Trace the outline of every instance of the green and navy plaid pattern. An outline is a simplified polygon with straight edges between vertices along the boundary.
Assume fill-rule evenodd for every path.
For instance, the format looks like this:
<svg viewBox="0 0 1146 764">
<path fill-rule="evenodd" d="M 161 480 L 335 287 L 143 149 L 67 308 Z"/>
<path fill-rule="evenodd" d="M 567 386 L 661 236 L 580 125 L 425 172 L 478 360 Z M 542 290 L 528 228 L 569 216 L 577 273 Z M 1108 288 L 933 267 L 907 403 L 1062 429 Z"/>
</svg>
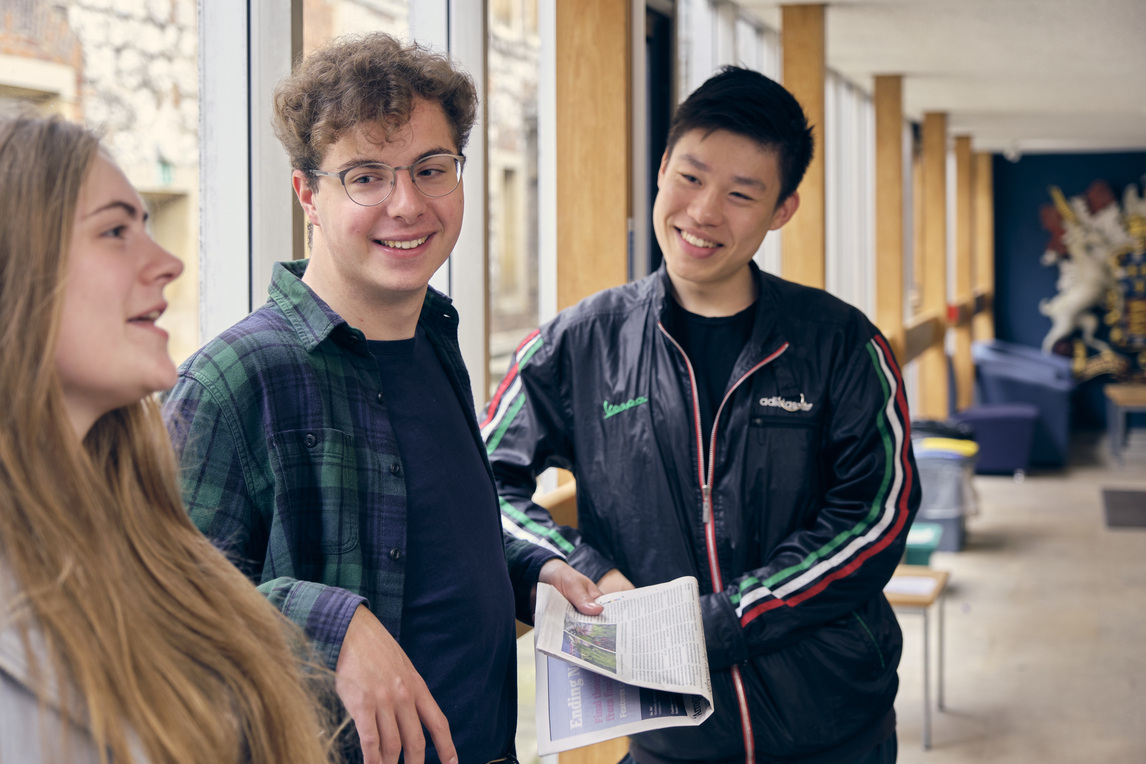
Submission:
<svg viewBox="0 0 1146 764">
<path fill-rule="evenodd" d="M 363 333 L 347 324 L 300 280 L 307 261 L 276 264 L 268 303 L 203 347 L 180 367 L 179 381 L 165 399 L 164 412 L 178 454 L 184 500 L 193 522 L 247 574 L 282 612 L 304 630 L 327 665 L 334 668 L 345 631 L 357 606 L 365 602 L 396 639 L 400 639 L 407 511 L 403 465 L 387 412 L 376 363 L 367 349 Z M 448 299 L 430 289 L 419 318 L 469 418 L 475 445 L 484 454 L 465 368 L 457 342 L 458 314 Z M 542 564 L 555 554 L 503 534 L 519 617 L 528 620 L 529 595 Z M 497 507 L 475 507 L 500 523 Z"/>
</svg>

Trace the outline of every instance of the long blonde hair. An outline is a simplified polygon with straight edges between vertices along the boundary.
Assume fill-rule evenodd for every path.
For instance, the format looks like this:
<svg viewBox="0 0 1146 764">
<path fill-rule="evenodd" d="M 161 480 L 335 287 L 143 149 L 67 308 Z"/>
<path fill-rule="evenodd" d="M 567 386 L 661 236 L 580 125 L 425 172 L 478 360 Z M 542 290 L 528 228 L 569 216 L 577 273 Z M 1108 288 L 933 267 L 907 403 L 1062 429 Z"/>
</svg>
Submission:
<svg viewBox="0 0 1146 764">
<path fill-rule="evenodd" d="M 65 413 L 55 354 L 72 223 L 81 186 L 99 149 L 98 139 L 82 128 L 58 119 L 19 118 L 0 122 L 0 383 L 0 560 L 19 585 L 20 625 L 25 635 L 34 627 L 44 636 L 48 665 L 33 672 L 46 685 L 47 668 L 58 677 L 60 698 L 77 697 L 84 707 L 63 710 L 87 726 L 103 761 L 131 762 L 132 734 L 152 762 L 327 762 L 331 737 L 318 696 L 330 691 L 329 675 L 302 665 L 303 638 L 189 522 L 180 500 L 171 445 L 154 401 L 144 400 L 103 415 L 80 444 Z"/>
</svg>

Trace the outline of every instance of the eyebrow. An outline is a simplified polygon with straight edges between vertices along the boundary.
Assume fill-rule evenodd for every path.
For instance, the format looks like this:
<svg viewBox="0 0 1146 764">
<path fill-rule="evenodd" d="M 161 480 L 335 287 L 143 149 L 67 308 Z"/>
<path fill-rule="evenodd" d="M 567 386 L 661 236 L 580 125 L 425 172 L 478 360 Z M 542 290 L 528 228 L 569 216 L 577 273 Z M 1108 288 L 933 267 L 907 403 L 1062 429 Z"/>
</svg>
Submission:
<svg viewBox="0 0 1146 764">
<path fill-rule="evenodd" d="M 120 200 L 116 200 L 102 206 L 89 213 L 86 217 L 89 218 L 105 211 L 117 208 L 122 208 L 132 219 L 139 218 L 145 223 L 149 218 L 149 212 L 143 211 L 141 216 L 139 208 L 128 202 Z"/>
<path fill-rule="evenodd" d="M 733 182 L 739 185 L 745 185 L 759 188 L 763 190 L 768 187 L 763 181 L 747 176 L 733 175 Z M 682 160 L 699 170 L 706 171 L 712 171 L 709 166 L 694 156 L 683 152 L 680 156 Z"/>
<path fill-rule="evenodd" d="M 338 167 L 337 171 L 341 171 L 347 169 L 363 165 L 385 165 L 389 167 L 394 167 L 373 157 L 359 157 L 351 158 Z M 445 147 L 440 146 L 429 149 L 418 155 L 411 164 L 416 164 L 417 162 L 430 156 L 444 154 L 457 155 L 457 152 Z"/>
</svg>

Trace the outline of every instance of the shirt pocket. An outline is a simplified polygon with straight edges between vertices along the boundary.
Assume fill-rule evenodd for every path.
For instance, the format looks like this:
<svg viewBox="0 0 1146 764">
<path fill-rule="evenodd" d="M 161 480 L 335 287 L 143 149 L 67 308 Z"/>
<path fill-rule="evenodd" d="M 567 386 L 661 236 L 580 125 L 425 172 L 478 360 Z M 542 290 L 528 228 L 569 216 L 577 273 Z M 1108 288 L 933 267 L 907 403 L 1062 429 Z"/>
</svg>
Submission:
<svg viewBox="0 0 1146 764">
<path fill-rule="evenodd" d="M 276 521 L 286 533 L 289 548 L 302 557 L 341 554 L 353 549 L 358 544 L 358 477 L 352 436 L 336 429 L 320 428 L 316 429 L 283 431 L 272 435 L 274 476 L 276 484 Z"/>
</svg>

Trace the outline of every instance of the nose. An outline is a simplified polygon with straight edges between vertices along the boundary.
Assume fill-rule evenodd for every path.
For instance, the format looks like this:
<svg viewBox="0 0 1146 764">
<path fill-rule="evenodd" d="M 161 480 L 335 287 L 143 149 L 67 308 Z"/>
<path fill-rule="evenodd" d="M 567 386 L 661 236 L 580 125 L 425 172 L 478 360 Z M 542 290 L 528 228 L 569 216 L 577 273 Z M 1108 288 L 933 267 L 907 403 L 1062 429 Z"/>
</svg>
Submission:
<svg viewBox="0 0 1146 764">
<path fill-rule="evenodd" d="M 700 225 L 715 225 L 722 221 L 722 198 L 719 190 L 710 185 L 699 190 L 694 196 L 688 208 L 689 215 Z"/>
<path fill-rule="evenodd" d="M 412 222 L 421 216 L 424 209 L 426 197 L 419 191 L 415 185 L 410 171 L 405 169 L 397 171 L 394 181 L 394 187 L 385 202 L 388 214 L 392 217 L 401 219 L 407 222 Z"/>
<path fill-rule="evenodd" d="M 182 261 L 148 236 L 150 249 L 145 275 L 147 281 L 158 281 L 163 287 L 178 277 L 184 271 L 184 265 Z"/>
</svg>

